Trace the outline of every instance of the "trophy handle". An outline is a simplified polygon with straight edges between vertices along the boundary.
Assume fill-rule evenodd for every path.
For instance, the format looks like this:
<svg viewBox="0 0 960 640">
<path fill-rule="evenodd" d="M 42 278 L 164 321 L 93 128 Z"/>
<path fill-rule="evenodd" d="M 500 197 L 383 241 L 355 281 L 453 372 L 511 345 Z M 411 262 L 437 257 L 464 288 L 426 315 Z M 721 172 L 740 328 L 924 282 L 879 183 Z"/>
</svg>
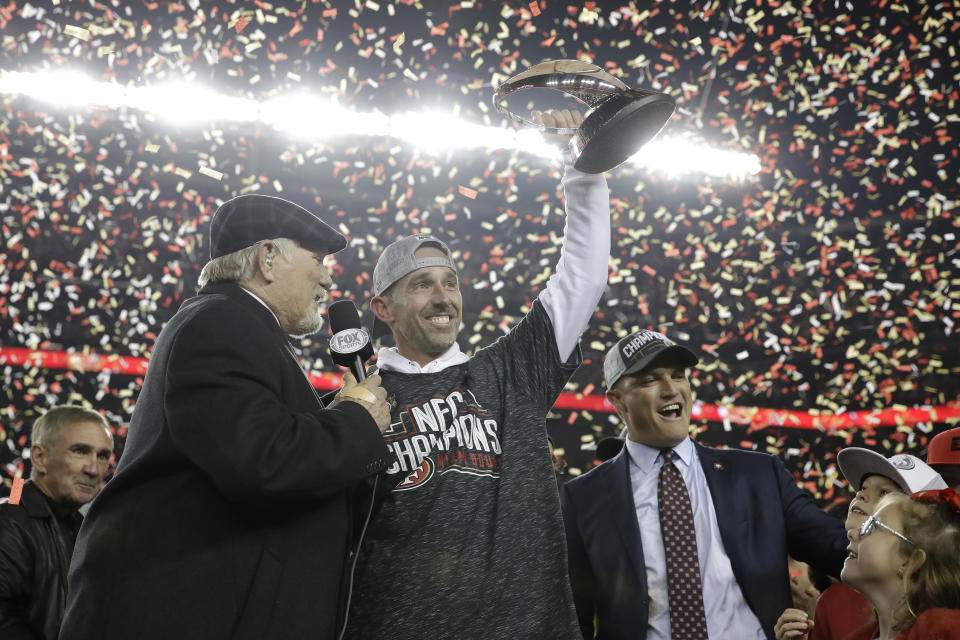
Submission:
<svg viewBox="0 0 960 640">
<path fill-rule="evenodd" d="M 577 60 L 554 60 L 540 63 L 510 78 L 496 89 L 493 100 L 496 109 L 513 120 L 529 126 L 534 126 L 542 131 L 559 134 L 575 134 L 577 129 L 544 126 L 511 111 L 503 101 L 510 94 L 523 89 L 542 88 L 554 90 L 570 96 L 592 109 L 608 97 L 612 95 L 630 90 L 626 84 L 595 65 Z"/>
<path fill-rule="evenodd" d="M 630 89 L 627 85 L 596 65 L 576 60 L 552 60 L 537 64 L 522 72 L 513 76 L 502 84 L 509 84 L 535 76 L 562 73 L 574 73 L 599 78 L 624 90 Z"/>
</svg>

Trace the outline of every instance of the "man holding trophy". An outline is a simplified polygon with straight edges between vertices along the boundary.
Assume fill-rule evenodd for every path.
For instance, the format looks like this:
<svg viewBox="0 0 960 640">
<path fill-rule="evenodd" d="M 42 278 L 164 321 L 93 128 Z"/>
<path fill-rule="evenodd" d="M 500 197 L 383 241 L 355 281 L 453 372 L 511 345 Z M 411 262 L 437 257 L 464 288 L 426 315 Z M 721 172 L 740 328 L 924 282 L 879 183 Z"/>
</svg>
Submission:
<svg viewBox="0 0 960 640">
<path fill-rule="evenodd" d="M 388 245 L 374 268 L 372 309 L 378 321 L 391 329 L 397 347 L 380 349 L 378 360 L 382 382 L 393 405 L 391 424 L 383 436 L 397 461 L 387 471 L 386 488 L 361 548 L 345 636 L 358 639 L 461 638 L 581 638 L 568 578 L 561 517 L 545 428 L 545 416 L 582 357 L 577 342 L 605 288 L 610 248 L 609 192 L 602 172 L 626 160 L 624 140 L 652 139 L 673 112 L 673 100 L 662 94 L 639 109 L 635 103 L 653 93 L 625 98 L 620 83 L 595 67 L 574 61 L 554 61 L 538 65 L 504 83 L 495 98 L 499 109 L 505 96 L 523 88 L 548 88 L 567 93 L 595 107 L 585 120 L 569 110 L 530 113 L 529 119 L 508 114 L 556 136 L 577 135 L 564 154 L 563 184 L 567 217 L 563 243 L 555 270 L 528 313 L 504 336 L 467 358 L 457 344 L 462 305 L 456 265 L 446 244 L 432 236 L 408 236 Z M 609 129 L 610 121 L 622 123 L 618 133 Z M 620 108 L 603 110 L 614 101 Z"/>
</svg>

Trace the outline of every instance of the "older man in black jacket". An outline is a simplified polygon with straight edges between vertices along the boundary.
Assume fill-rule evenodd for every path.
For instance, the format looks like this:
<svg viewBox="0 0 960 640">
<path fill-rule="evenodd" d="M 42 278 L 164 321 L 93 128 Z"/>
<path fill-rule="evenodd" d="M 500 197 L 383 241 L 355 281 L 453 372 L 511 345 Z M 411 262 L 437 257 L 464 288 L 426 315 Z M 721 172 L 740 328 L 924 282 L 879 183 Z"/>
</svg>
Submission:
<svg viewBox="0 0 960 640">
<path fill-rule="evenodd" d="M 118 470 L 93 505 L 80 533 L 70 572 L 68 604 L 60 639 L 291 639 L 335 637 L 342 619 L 344 587 L 351 571 L 347 550 L 356 539 L 352 491 L 386 467 L 387 451 L 381 435 L 389 420 L 389 408 L 377 375 L 358 384 L 350 377 L 332 405 L 324 408 L 288 344 L 288 337 L 316 332 L 321 323 L 318 305 L 332 283 L 323 257 L 345 247 L 345 239 L 313 214 L 286 200 L 251 194 L 224 203 L 211 223 L 211 259 L 201 274 L 199 295 L 187 301 L 158 336 Z"/>
<path fill-rule="evenodd" d="M 0 638 L 7 640 L 53 640 L 57 638 L 65 603 L 67 568 L 82 517 L 79 508 L 93 499 L 103 482 L 112 453 L 112 437 L 103 416 L 93 410 L 73 405 L 60 405 L 50 409 L 34 422 L 31 433 L 31 480 L 21 486 L 22 480 L 16 481 L 10 497 L 0 502 Z"/>
</svg>

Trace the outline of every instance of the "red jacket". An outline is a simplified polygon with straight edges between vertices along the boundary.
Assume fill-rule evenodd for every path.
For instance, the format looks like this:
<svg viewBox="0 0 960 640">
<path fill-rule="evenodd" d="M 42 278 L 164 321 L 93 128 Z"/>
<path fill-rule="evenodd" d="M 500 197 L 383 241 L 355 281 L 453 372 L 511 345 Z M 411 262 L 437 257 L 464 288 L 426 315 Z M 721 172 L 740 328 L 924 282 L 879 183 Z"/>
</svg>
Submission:
<svg viewBox="0 0 960 640">
<path fill-rule="evenodd" d="M 808 640 L 840 640 L 871 622 L 876 623 L 873 605 L 867 598 L 851 587 L 843 583 L 835 583 L 823 591 L 817 602 L 814 617 L 814 626 Z"/>
<path fill-rule="evenodd" d="M 960 609 L 941 609 L 937 608 L 923 611 L 911 627 L 896 636 L 896 640 L 960 640 Z M 877 622 L 873 620 L 854 632 L 842 637 L 842 640 L 875 640 L 879 631 Z"/>
</svg>

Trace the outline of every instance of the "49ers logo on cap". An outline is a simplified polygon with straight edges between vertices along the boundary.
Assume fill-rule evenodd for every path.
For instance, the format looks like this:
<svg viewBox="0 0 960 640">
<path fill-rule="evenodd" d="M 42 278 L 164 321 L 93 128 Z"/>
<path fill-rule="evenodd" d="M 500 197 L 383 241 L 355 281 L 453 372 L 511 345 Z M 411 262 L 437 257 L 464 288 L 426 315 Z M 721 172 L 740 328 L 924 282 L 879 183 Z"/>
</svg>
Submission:
<svg viewBox="0 0 960 640">
<path fill-rule="evenodd" d="M 915 468 L 915 464 L 912 458 L 909 455 L 899 454 L 889 458 L 890 463 L 896 468 L 902 470 L 909 470 Z"/>
<path fill-rule="evenodd" d="M 359 351 L 365 347 L 370 341 L 368 334 L 363 328 L 349 328 L 340 331 L 330 337 L 329 346 L 332 351 L 342 354 L 351 354 Z"/>
</svg>

